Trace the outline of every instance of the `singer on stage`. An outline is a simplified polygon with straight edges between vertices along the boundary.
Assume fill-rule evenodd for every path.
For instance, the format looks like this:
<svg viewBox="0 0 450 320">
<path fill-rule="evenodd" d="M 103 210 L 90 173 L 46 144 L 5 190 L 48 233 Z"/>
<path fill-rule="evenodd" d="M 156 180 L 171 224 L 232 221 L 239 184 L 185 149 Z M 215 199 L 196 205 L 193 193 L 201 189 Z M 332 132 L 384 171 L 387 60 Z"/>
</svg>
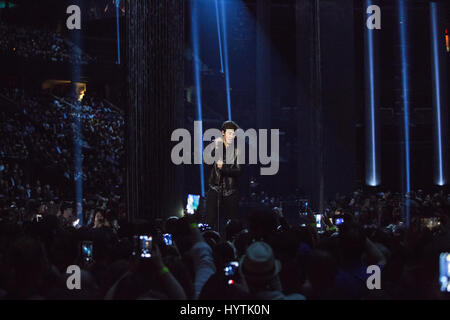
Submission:
<svg viewBox="0 0 450 320">
<path fill-rule="evenodd" d="M 209 189 L 207 195 L 207 219 L 208 223 L 214 230 L 218 230 L 222 218 L 233 219 L 237 217 L 239 196 L 238 189 L 238 179 L 241 172 L 241 167 L 237 160 L 237 149 L 233 142 L 235 138 L 235 132 L 239 127 L 234 121 L 225 121 L 222 126 L 222 138 L 216 139 L 216 148 L 223 148 L 223 159 L 234 159 L 230 164 L 223 160 L 219 160 L 210 167 L 210 173 L 208 183 Z M 228 155 L 232 151 L 232 157 Z"/>
</svg>

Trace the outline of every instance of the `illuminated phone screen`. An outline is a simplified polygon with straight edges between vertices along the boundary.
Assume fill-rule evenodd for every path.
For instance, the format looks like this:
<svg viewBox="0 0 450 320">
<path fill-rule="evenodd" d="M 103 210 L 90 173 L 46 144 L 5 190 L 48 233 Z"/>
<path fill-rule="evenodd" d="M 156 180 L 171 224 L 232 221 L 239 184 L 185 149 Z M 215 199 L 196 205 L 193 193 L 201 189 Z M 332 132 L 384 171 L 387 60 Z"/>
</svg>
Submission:
<svg viewBox="0 0 450 320">
<path fill-rule="evenodd" d="M 317 228 L 321 228 L 321 223 L 322 215 L 320 214 L 315 214 L 316 226 Z"/>
<path fill-rule="evenodd" d="M 199 207 L 200 195 L 198 195 L 188 194 L 187 201 L 186 210 L 188 214 L 194 214 L 195 212 L 198 208 Z"/>
<path fill-rule="evenodd" d="M 163 236 L 164 242 L 166 246 L 171 246 L 173 245 L 172 236 L 171 234 L 167 233 L 165 234 L 163 234 Z"/>
<path fill-rule="evenodd" d="M 139 238 L 140 244 L 140 257 L 143 258 L 151 258 L 152 242 L 152 236 L 141 235 Z"/>
<path fill-rule="evenodd" d="M 441 252 L 439 260 L 440 258 L 439 264 L 440 274 L 439 278 L 441 290 L 443 292 L 450 292 L 450 253 L 446 252 L 447 253 L 442 253 Z"/>
<path fill-rule="evenodd" d="M 83 260 L 87 262 L 91 262 L 93 258 L 93 245 L 91 241 L 83 241 L 81 247 Z"/>
</svg>

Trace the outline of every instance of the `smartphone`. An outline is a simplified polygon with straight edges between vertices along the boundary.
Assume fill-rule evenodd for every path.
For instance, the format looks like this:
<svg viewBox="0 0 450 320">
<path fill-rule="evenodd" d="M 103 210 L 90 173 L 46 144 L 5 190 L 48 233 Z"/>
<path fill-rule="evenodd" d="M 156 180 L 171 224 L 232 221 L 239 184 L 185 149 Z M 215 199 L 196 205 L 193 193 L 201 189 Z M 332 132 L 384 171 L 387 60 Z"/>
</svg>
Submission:
<svg viewBox="0 0 450 320">
<path fill-rule="evenodd" d="M 166 246 L 172 246 L 173 244 L 172 238 L 172 234 L 168 233 L 164 233 L 166 234 L 163 234 L 163 239 Z"/>
<path fill-rule="evenodd" d="M 79 223 L 79 219 L 75 220 L 72 224 L 72 226 L 76 228 L 80 227 Z"/>
<path fill-rule="evenodd" d="M 323 226 L 321 225 L 322 215 L 320 214 L 315 214 L 314 217 L 315 215 L 316 227 L 317 228 L 319 229 Z"/>
<path fill-rule="evenodd" d="M 212 229 L 208 224 L 204 224 L 200 223 L 198 225 L 199 230 L 203 232 L 205 231 L 212 230 Z"/>
<path fill-rule="evenodd" d="M 228 281 L 227 280 L 228 285 L 233 285 L 235 282 L 234 278 L 238 275 L 239 266 L 239 262 L 237 261 L 232 261 L 227 264 L 224 269 L 224 274 Z"/>
<path fill-rule="evenodd" d="M 152 236 L 144 235 L 140 235 L 139 238 L 139 249 L 140 257 L 146 259 L 148 259 L 152 257 L 151 250 L 152 252 Z"/>
<path fill-rule="evenodd" d="M 232 261 L 227 264 L 224 269 L 224 273 L 226 277 L 231 277 L 237 274 L 239 267 L 239 262 L 237 261 Z"/>
<path fill-rule="evenodd" d="M 195 212 L 198 208 L 200 200 L 200 195 L 198 195 L 188 194 L 187 199 L 186 212 L 189 214 L 194 214 Z"/>
<path fill-rule="evenodd" d="M 335 218 L 335 222 L 334 223 L 336 226 L 341 225 L 344 223 L 344 218 Z"/>
<path fill-rule="evenodd" d="M 440 275 L 439 277 L 441 292 L 445 292 L 449 293 L 450 291 L 450 253 L 446 252 L 445 253 L 441 253 L 439 259 L 439 265 Z"/>
<path fill-rule="evenodd" d="M 82 260 L 87 263 L 91 263 L 93 260 L 93 245 L 92 241 L 82 241 L 81 248 L 81 252 Z"/>
<path fill-rule="evenodd" d="M 300 213 L 301 215 L 305 215 L 306 217 L 308 210 L 308 201 L 306 200 L 299 200 L 299 207 Z"/>
</svg>

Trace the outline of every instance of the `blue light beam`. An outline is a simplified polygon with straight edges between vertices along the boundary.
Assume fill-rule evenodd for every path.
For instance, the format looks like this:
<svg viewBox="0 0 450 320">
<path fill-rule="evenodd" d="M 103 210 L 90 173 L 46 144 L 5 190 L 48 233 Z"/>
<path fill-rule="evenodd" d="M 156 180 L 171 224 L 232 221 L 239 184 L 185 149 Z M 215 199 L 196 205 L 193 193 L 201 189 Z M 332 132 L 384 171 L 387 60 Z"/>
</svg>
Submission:
<svg viewBox="0 0 450 320">
<path fill-rule="evenodd" d="M 76 214 L 79 221 L 78 223 L 80 226 L 84 224 L 83 217 L 83 161 L 82 138 L 82 109 L 81 111 L 82 102 L 77 100 L 75 103 L 71 104 L 71 116 L 73 131 L 74 160 L 73 175 L 75 190 Z M 72 68 L 71 73 L 71 80 L 74 97 L 79 98 L 79 93 L 77 90 L 77 85 L 81 80 L 81 63 L 76 62 L 71 65 Z M 82 50 L 82 38 L 81 40 L 82 30 L 73 30 L 71 33 L 71 39 L 75 46 Z M 71 55 L 73 55 L 75 61 L 78 61 L 77 57 L 80 53 L 74 46 L 72 49 Z M 83 0 L 76 0 L 75 4 L 83 8 Z"/>
<path fill-rule="evenodd" d="M 228 116 L 228 120 L 232 120 L 231 105 L 230 86 L 229 63 L 228 57 L 227 30 L 226 14 L 225 1 L 223 0 L 221 2 L 222 24 L 223 40 L 224 60 L 225 74 L 226 88 L 227 104 Z"/>
<path fill-rule="evenodd" d="M 215 0 L 216 19 L 217 23 L 218 38 L 219 46 L 220 60 L 221 68 L 221 72 L 223 75 L 224 71 L 223 61 L 222 44 L 222 35 L 220 23 L 220 17 L 219 13 L 218 0 Z"/>
<path fill-rule="evenodd" d="M 410 147 L 409 124 L 409 83 L 408 64 L 407 41 L 407 20 L 405 0 L 398 0 L 399 18 L 400 45 L 401 53 L 401 63 L 402 85 L 402 94 L 404 114 L 404 137 L 405 175 L 406 173 L 405 189 L 406 193 L 410 193 L 411 189 L 410 176 Z M 410 222 L 410 209 L 409 200 L 406 203 L 406 223 L 409 228 Z"/>
<path fill-rule="evenodd" d="M 83 164 L 82 143 L 83 139 L 82 134 L 82 118 L 81 120 L 82 113 L 81 109 L 82 107 L 82 103 L 77 101 L 74 107 L 73 105 L 74 113 L 73 129 L 74 139 L 74 173 L 76 204 L 76 215 L 79 220 L 78 224 L 83 225 Z"/>
<path fill-rule="evenodd" d="M 118 57 L 117 64 L 121 65 L 120 47 L 120 35 L 119 18 L 119 14 L 120 0 L 115 0 L 116 10 L 116 21 L 117 39 L 117 55 Z"/>
<path fill-rule="evenodd" d="M 191 24 L 192 42 L 193 60 L 195 77 L 196 91 L 197 115 L 197 121 L 199 121 L 200 127 L 200 134 L 194 138 L 199 140 L 198 142 L 201 147 L 199 151 L 201 160 L 200 167 L 201 194 L 202 197 L 205 197 L 204 169 L 203 166 L 203 142 L 202 135 L 203 137 L 202 120 L 202 90 L 201 81 L 200 66 L 201 62 L 199 58 L 200 47 L 199 46 L 198 18 L 198 1 L 191 0 Z"/>
<path fill-rule="evenodd" d="M 371 186 L 376 186 L 380 184 L 378 170 L 376 140 L 376 115 L 375 111 L 376 107 L 375 93 L 375 72 L 374 49 L 374 45 L 373 34 L 376 29 L 370 29 L 364 24 L 366 31 L 365 48 L 366 52 L 365 56 L 366 74 L 366 84 L 368 91 L 366 88 L 366 111 L 368 115 L 366 122 L 368 129 L 366 140 L 367 141 L 366 162 L 366 183 Z M 366 0 L 366 8 L 372 5 L 372 0 Z"/>
<path fill-rule="evenodd" d="M 436 120 L 437 152 L 437 172 L 435 175 L 436 184 L 442 186 L 445 184 L 443 164 L 443 149 L 442 132 L 441 109 L 441 95 L 440 72 L 440 62 L 438 40 L 439 42 L 439 36 L 437 24 L 438 16 L 438 10 L 436 2 L 431 2 L 430 5 L 431 40 L 432 44 L 432 65 L 433 81 L 434 97 L 433 97 L 435 109 Z"/>
</svg>

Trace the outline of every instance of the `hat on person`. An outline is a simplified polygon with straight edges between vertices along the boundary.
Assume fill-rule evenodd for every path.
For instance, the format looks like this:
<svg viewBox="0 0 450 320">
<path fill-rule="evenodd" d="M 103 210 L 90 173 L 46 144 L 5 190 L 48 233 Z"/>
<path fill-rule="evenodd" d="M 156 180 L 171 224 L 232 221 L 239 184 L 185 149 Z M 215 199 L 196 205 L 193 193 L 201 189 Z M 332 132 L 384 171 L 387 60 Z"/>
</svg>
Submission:
<svg viewBox="0 0 450 320">
<path fill-rule="evenodd" d="M 264 242 L 259 241 L 252 244 L 247 248 L 246 253 L 241 259 L 240 264 L 242 273 L 246 279 L 252 282 L 258 282 L 270 280 L 277 276 L 281 269 L 281 264 L 279 260 L 275 259 L 272 248 L 268 244 Z"/>
</svg>

